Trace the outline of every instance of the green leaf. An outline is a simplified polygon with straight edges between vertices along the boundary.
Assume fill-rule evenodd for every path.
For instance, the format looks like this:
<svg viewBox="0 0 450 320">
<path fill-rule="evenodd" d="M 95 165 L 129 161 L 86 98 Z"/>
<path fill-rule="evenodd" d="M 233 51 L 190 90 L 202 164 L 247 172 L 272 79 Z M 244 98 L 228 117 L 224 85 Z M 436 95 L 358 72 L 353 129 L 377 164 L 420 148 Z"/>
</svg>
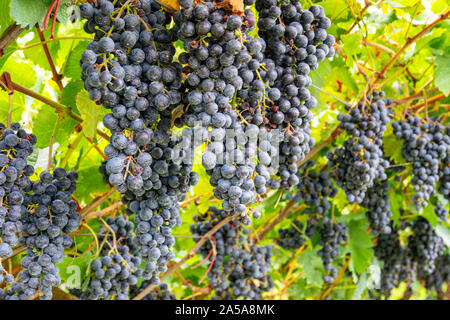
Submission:
<svg viewBox="0 0 450 320">
<path fill-rule="evenodd" d="M 373 256 L 372 242 L 368 234 L 365 233 L 368 227 L 367 221 L 362 220 L 353 220 L 348 224 L 349 232 L 349 249 L 351 253 L 351 262 L 352 270 L 359 274 L 363 273 L 371 263 Z"/>
<path fill-rule="evenodd" d="M 436 225 L 435 230 L 438 236 L 442 238 L 447 247 L 450 247 L 450 228 L 447 226 L 442 225 L 444 224 L 437 224 L 437 227 Z"/>
<path fill-rule="evenodd" d="M 315 285 L 313 286 L 321 287 L 323 283 L 322 274 L 323 276 L 323 267 L 322 262 L 316 251 L 311 249 L 308 249 L 301 254 L 297 260 L 299 265 L 303 266 L 303 270 L 308 284 Z"/>
<path fill-rule="evenodd" d="M 93 101 L 89 99 L 89 95 L 85 89 L 77 94 L 76 103 L 78 110 L 84 119 L 82 124 L 83 126 L 83 131 L 86 136 L 92 138 L 95 136 L 98 122 L 99 110 L 101 106 L 96 105 Z"/>
<path fill-rule="evenodd" d="M 52 0 L 11 0 L 10 9 L 10 14 L 13 19 L 20 25 L 24 28 L 33 27 L 37 22 L 41 28 L 43 23 L 46 13 L 52 2 Z M 67 24 L 72 13 L 74 8 L 71 4 L 72 4 L 72 0 L 62 0 L 58 12 L 57 17 L 60 22 Z M 49 28 L 51 25 L 51 18 L 49 22 Z"/>
<path fill-rule="evenodd" d="M 354 54 L 358 54 L 361 50 L 361 35 L 359 34 L 348 34 L 342 36 L 342 40 L 344 44 L 343 48 L 343 52 L 351 58 Z"/>
<path fill-rule="evenodd" d="M 58 265 L 60 272 L 60 276 L 62 281 L 70 288 L 81 288 L 81 283 L 91 262 L 93 258 L 91 252 L 87 251 L 80 257 L 64 257 L 63 261 Z"/>
<path fill-rule="evenodd" d="M 63 105 L 72 107 L 72 110 L 76 110 L 76 100 L 77 94 L 83 90 L 84 84 L 83 86 L 83 81 L 79 80 L 72 80 L 65 86 L 62 92 L 61 97 L 61 102 Z"/>
<path fill-rule="evenodd" d="M 21 59 L 8 59 L 3 62 L 6 62 L 1 71 L 6 71 L 10 73 L 14 82 L 18 83 L 25 87 L 30 88 L 35 86 L 37 78 L 34 70 L 31 66 L 27 64 Z M 26 104 L 26 96 L 19 92 L 15 91 L 13 98 L 13 104 L 12 121 L 20 121 L 22 118 L 22 114 L 25 110 Z M 4 91 L 0 88 L 0 119 L 6 119 L 8 113 L 9 99 L 9 95 Z M 0 65 L 2 62 L 0 58 Z"/>
<path fill-rule="evenodd" d="M 88 167 L 82 167 L 77 170 L 79 177 L 77 181 L 77 189 L 75 195 L 77 199 L 87 201 L 93 200 L 90 195 L 92 193 L 101 194 L 109 190 L 109 186 L 105 183 L 104 183 L 102 174 L 99 171 L 99 166 L 92 164 Z"/>
<path fill-rule="evenodd" d="M 84 41 L 80 41 L 73 49 L 68 56 L 64 76 L 74 79 L 79 79 L 81 75 L 81 68 L 79 63 L 82 53 L 85 51 L 89 41 L 85 40 Z"/>
<path fill-rule="evenodd" d="M 431 10 L 435 13 L 439 13 L 444 12 L 444 11 L 448 6 L 448 2 L 444 0 L 436 0 L 438 1 L 433 1 L 431 8 Z"/>
<path fill-rule="evenodd" d="M 393 215 L 392 218 L 395 224 L 398 225 L 401 214 L 400 213 L 400 208 L 403 208 L 403 199 L 401 195 L 400 194 L 391 192 L 390 195 L 390 204 L 392 215 Z"/>
<path fill-rule="evenodd" d="M 441 91 L 446 95 L 449 95 L 450 91 L 450 55 L 445 55 L 436 57 L 435 62 L 436 67 L 435 74 L 436 80 L 436 84 Z"/>
<path fill-rule="evenodd" d="M 0 1 L 0 33 L 1 33 L 8 28 L 8 27 L 13 21 L 10 16 L 9 9 L 9 0 L 4 0 Z"/>
<path fill-rule="evenodd" d="M 62 143 L 68 140 L 75 127 L 77 122 L 71 118 L 67 117 L 61 118 L 58 121 L 58 115 L 55 110 L 45 104 L 34 117 L 34 126 L 33 131 L 37 138 L 37 146 L 40 148 L 45 148 L 49 146 L 50 139 L 54 130 L 55 130 L 55 134 L 54 143 L 58 142 Z"/>
<path fill-rule="evenodd" d="M 430 224 L 435 228 L 438 222 L 438 218 L 434 211 L 434 206 L 430 201 L 427 206 L 424 208 L 422 212 L 422 216 L 427 219 Z"/>
<path fill-rule="evenodd" d="M 404 158 L 402 154 L 402 150 L 401 146 L 403 145 L 403 141 L 397 139 L 395 135 L 393 134 L 393 130 L 392 126 L 389 125 L 387 128 L 383 137 L 383 148 L 385 156 L 391 159 L 392 159 L 395 164 L 402 164 L 407 162 L 405 158 Z"/>
</svg>

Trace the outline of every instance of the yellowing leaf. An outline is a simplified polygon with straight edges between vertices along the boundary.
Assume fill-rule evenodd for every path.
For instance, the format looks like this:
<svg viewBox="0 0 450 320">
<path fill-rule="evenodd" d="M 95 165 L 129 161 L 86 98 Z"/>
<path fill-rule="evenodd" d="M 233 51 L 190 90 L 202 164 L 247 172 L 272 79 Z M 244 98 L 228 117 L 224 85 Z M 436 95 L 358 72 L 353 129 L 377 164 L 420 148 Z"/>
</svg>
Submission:
<svg viewBox="0 0 450 320">
<path fill-rule="evenodd" d="M 215 5 L 217 9 L 224 9 L 229 10 L 236 13 L 243 13 L 245 9 L 245 8 L 244 4 L 242 0 L 225 0 L 221 2 L 214 2 Z"/>
<path fill-rule="evenodd" d="M 155 2 L 156 2 L 163 6 L 167 11 L 172 12 L 176 11 L 180 11 L 180 6 L 178 2 L 178 0 L 155 0 Z"/>
<path fill-rule="evenodd" d="M 94 102 L 90 100 L 87 91 L 83 90 L 77 94 L 76 101 L 77 107 L 80 113 L 84 120 L 82 124 L 83 126 L 83 131 L 86 136 L 92 138 L 95 136 L 98 121 L 98 117 L 101 106 L 97 106 Z"/>
</svg>

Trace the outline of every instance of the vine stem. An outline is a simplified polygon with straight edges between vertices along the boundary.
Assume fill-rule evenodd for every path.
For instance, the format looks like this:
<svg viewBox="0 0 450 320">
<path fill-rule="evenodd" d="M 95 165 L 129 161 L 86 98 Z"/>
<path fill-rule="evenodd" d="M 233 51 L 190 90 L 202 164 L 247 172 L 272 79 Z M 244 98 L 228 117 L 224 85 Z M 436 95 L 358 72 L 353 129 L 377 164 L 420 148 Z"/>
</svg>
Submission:
<svg viewBox="0 0 450 320">
<path fill-rule="evenodd" d="M 108 160 L 108 158 L 104 153 L 92 139 L 92 138 L 89 137 L 85 135 L 85 137 L 88 141 L 100 155 L 104 160 Z"/>
<path fill-rule="evenodd" d="M 391 59 L 376 76 L 375 83 L 377 83 L 380 79 L 384 78 L 387 71 L 407 48 L 418 39 L 428 32 L 433 27 L 440 22 L 447 19 L 448 18 L 450 14 L 450 10 L 448 10 L 444 13 L 440 14 L 438 18 L 436 19 L 431 23 L 424 27 L 424 29 L 411 38 L 409 38 L 407 42 L 399 49 Z"/>
<path fill-rule="evenodd" d="M 393 106 L 398 105 L 409 102 L 413 100 L 420 99 L 420 98 L 423 94 L 423 88 L 418 91 L 407 97 L 396 100 L 393 101 Z M 426 92 L 427 94 L 435 92 L 439 90 L 437 87 L 433 87 L 435 88 L 428 89 Z"/>
<path fill-rule="evenodd" d="M 41 41 L 43 49 L 50 67 L 53 76 L 52 80 L 54 80 L 57 84 L 61 92 L 64 88 L 64 86 L 61 81 L 61 74 L 58 74 L 53 60 L 47 45 L 47 43 L 45 43 L 45 37 L 43 33 L 38 26 L 37 28 L 36 26 L 36 30 Z"/>
<path fill-rule="evenodd" d="M 255 240 L 254 242 L 255 244 L 261 241 L 269 231 L 273 229 L 275 226 L 281 222 L 288 216 L 292 213 L 291 210 L 295 204 L 296 202 L 292 200 L 288 202 L 288 203 L 281 213 L 281 214 L 277 216 L 277 218 L 273 221 L 258 234 L 255 236 Z"/>
<path fill-rule="evenodd" d="M 395 54 L 395 51 L 383 45 L 370 41 L 366 39 L 363 39 L 361 42 L 362 45 L 366 45 L 371 46 L 385 52 L 391 56 Z"/>
<path fill-rule="evenodd" d="M 414 105 L 411 108 L 412 111 L 417 110 L 428 104 L 428 105 L 443 99 L 447 96 L 443 93 L 440 94 L 432 97 L 433 98 L 427 99 L 426 100 L 426 95 L 423 97 L 425 97 L 425 101 Z"/>
<path fill-rule="evenodd" d="M 84 220 L 88 220 L 85 218 L 89 217 L 89 213 L 90 213 L 101 204 L 108 199 L 110 195 L 111 195 L 116 191 L 115 187 L 111 187 L 107 192 L 95 198 L 86 206 L 80 211 L 80 213 L 83 217 Z"/>
<path fill-rule="evenodd" d="M 202 237 L 197 243 L 194 248 L 190 250 L 188 254 L 183 257 L 180 261 L 170 267 L 166 273 L 160 277 L 161 283 L 166 279 L 183 265 L 187 261 L 193 257 L 194 257 L 196 253 L 209 238 L 216 232 L 229 222 L 237 218 L 239 216 L 229 216 L 222 220 Z M 153 290 L 156 286 L 152 284 L 146 287 L 143 291 L 133 298 L 133 300 L 141 300 Z"/>
<path fill-rule="evenodd" d="M 102 217 L 109 213 L 117 210 L 120 209 L 123 204 L 121 201 L 122 200 L 119 200 L 117 201 L 108 207 L 103 209 L 99 211 L 87 213 L 84 218 L 86 221 L 94 217 Z"/>
<path fill-rule="evenodd" d="M 4 49 L 10 45 L 22 32 L 24 29 L 20 26 L 15 23 L 14 23 L 8 27 L 3 33 L 0 37 L 0 59 L 4 54 Z"/>
<path fill-rule="evenodd" d="M 17 91 L 27 95 L 36 99 L 54 108 L 58 113 L 67 114 L 71 118 L 80 123 L 84 120 L 79 116 L 73 113 L 71 107 L 61 104 L 39 94 L 14 82 L 11 81 L 12 88 Z M 97 134 L 107 140 L 109 140 L 109 136 L 101 131 L 97 129 Z M 3 80 L 6 73 L 2 73 L 4 74 L 0 77 L 0 88 L 1 86 L 5 91 L 7 87 L 2 85 Z"/>
</svg>

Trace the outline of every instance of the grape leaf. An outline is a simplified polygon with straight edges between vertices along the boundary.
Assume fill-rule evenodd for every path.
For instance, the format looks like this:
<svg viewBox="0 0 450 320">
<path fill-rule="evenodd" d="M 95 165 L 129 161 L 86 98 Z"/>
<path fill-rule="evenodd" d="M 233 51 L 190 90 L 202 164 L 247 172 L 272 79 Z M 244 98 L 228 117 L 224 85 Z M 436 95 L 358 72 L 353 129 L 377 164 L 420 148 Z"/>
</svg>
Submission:
<svg viewBox="0 0 450 320">
<path fill-rule="evenodd" d="M 392 214 L 392 220 L 394 221 L 395 225 L 398 225 L 401 214 L 400 215 L 400 210 L 403 206 L 403 199 L 401 195 L 400 194 L 391 192 L 390 195 L 390 206 Z"/>
<path fill-rule="evenodd" d="M 44 18 L 48 9 L 53 1 L 51 0 L 11 0 L 10 9 L 10 15 L 18 24 L 24 28 L 33 27 L 37 22 L 41 28 L 42 27 Z M 72 4 L 72 0 L 62 0 L 58 12 L 57 17 L 60 22 L 67 24 L 72 13 L 74 8 Z M 49 27 L 50 27 L 51 22 L 50 20 Z"/>
<path fill-rule="evenodd" d="M 435 60 L 436 70 L 435 69 L 436 84 L 441 91 L 446 95 L 449 95 L 450 91 L 450 55 L 446 54 L 448 55 L 437 56 Z"/>
<path fill-rule="evenodd" d="M 447 247 L 450 247 L 450 228 L 440 223 L 435 227 L 435 231 L 439 237 L 441 237 Z"/>
<path fill-rule="evenodd" d="M 430 224 L 435 228 L 438 222 L 438 218 L 434 211 L 434 206 L 430 201 L 427 206 L 424 208 L 423 209 L 422 213 L 423 217 L 427 219 Z"/>
<path fill-rule="evenodd" d="M 79 177 L 77 181 L 77 189 L 75 195 L 77 199 L 86 201 L 87 202 L 92 200 L 91 193 L 95 192 L 95 194 L 101 194 L 109 190 L 109 186 L 104 183 L 102 174 L 99 171 L 98 165 L 91 164 L 91 166 L 87 167 L 82 167 L 77 170 Z M 92 186 L 96 186 L 93 190 Z"/>
<path fill-rule="evenodd" d="M 76 97 L 78 93 L 82 91 L 84 86 L 83 81 L 79 80 L 72 80 L 65 86 L 62 92 L 61 97 L 61 103 L 64 105 L 72 107 L 73 112 L 77 109 L 76 106 Z"/>
<path fill-rule="evenodd" d="M 239 13 L 243 13 L 245 8 L 244 4 L 242 0 L 223 0 L 225 1 L 220 1 L 214 2 L 217 9 L 219 9 L 223 8 L 227 10 L 231 10 L 232 12 Z"/>
<path fill-rule="evenodd" d="M 348 34 L 342 36 L 342 40 L 344 44 L 343 51 L 344 53 L 350 57 L 361 52 L 361 35 L 359 34 Z"/>
<path fill-rule="evenodd" d="M 35 73 L 32 67 L 24 62 L 22 59 L 7 59 L 7 56 L 5 54 L 5 64 L 2 70 L 10 72 L 13 80 L 14 81 L 26 87 L 33 87 L 36 83 L 37 78 Z M 12 121 L 20 121 L 22 113 L 25 109 L 25 95 L 19 92 L 15 91 L 13 98 Z M 4 91 L 0 89 L 0 119 L 6 119 L 8 113 L 9 99 L 9 95 Z M 2 62 L 0 58 L 0 66 Z"/>
<path fill-rule="evenodd" d="M 368 227 L 367 220 L 366 222 L 364 218 L 360 220 L 353 220 L 347 225 L 349 229 L 349 247 L 351 254 L 351 261 L 350 263 L 352 268 L 356 273 L 361 274 L 364 272 L 371 263 L 373 256 L 372 243 L 370 238 L 366 231 Z"/>
<path fill-rule="evenodd" d="M 80 41 L 73 49 L 70 53 L 67 59 L 66 67 L 64 71 L 64 76 L 74 79 L 79 79 L 81 75 L 81 68 L 79 63 L 82 53 L 85 51 L 89 41 Z"/>
<path fill-rule="evenodd" d="M 165 9 L 169 12 L 181 11 L 179 10 L 181 9 L 178 0 L 155 0 L 155 2 L 159 3 Z"/>
<path fill-rule="evenodd" d="M 1 1 L 0 2 L 0 33 L 2 33 L 5 29 L 9 28 L 8 27 L 13 21 L 10 16 L 9 11 L 9 0 L 3 0 Z"/>
<path fill-rule="evenodd" d="M 402 164 L 407 162 L 405 158 L 404 157 L 403 158 L 401 145 L 403 144 L 403 141 L 397 139 L 393 132 L 392 126 L 388 126 L 383 137 L 383 148 L 385 156 L 391 159 L 392 159 L 395 164 Z"/>
<path fill-rule="evenodd" d="M 58 265 L 60 272 L 61 281 L 65 282 L 68 288 L 80 288 L 81 284 L 81 281 L 89 268 L 90 264 L 93 259 L 93 255 L 90 251 L 86 251 L 81 257 L 64 257 L 63 261 Z"/>
<path fill-rule="evenodd" d="M 83 131 L 86 136 L 92 138 L 95 136 L 97 127 L 100 106 L 97 106 L 93 101 L 89 99 L 89 95 L 85 89 L 77 94 L 76 101 L 77 108 L 84 119 L 82 124 L 83 126 Z"/>
<path fill-rule="evenodd" d="M 52 135 L 54 129 L 56 124 L 54 143 L 59 142 L 61 143 L 67 141 L 72 133 L 77 122 L 71 118 L 67 117 L 61 117 L 58 121 L 58 116 L 56 112 L 51 107 L 44 105 L 34 117 L 33 119 L 34 123 L 33 131 L 37 138 L 37 146 L 40 148 L 45 148 L 49 146 L 50 139 Z"/>
<path fill-rule="evenodd" d="M 308 249 L 301 254 L 297 260 L 299 265 L 303 266 L 303 270 L 305 274 L 306 280 L 307 278 L 307 283 L 316 286 L 321 287 L 323 283 L 322 275 L 323 273 L 323 267 L 322 262 L 316 251 L 311 249 Z"/>
</svg>

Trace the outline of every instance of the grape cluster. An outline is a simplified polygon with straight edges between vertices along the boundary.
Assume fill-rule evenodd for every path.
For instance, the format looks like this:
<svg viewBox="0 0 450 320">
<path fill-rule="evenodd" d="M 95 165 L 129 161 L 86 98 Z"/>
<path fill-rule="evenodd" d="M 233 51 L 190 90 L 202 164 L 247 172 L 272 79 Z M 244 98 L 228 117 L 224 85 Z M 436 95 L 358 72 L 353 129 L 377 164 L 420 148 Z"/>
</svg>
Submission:
<svg viewBox="0 0 450 320">
<path fill-rule="evenodd" d="M 428 289 L 433 289 L 439 292 L 443 290 L 443 285 L 450 283 L 450 254 L 447 253 L 442 255 L 437 259 L 435 269 L 433 273 L 428 275 L 423 275 L 423 279 L 425 282 L 425 287 Z"/>
<path fill-rule="evenodd" d="M 83 26 L 86 32 L 95 34 L 94 41 L 90 43 L 81 58 L 82 78 L 92 100 L 101 102 L 104 107 L 112 110 L 111 114 L 105 115 L 104 125 L 114 132 L 129 128 L 137 132 L 145 126 L 149 127 L 157 122 L 159 113 L 169 118 L 173 108 L 179 101 L 180 97 L 179 90 L 181 86 L 181 69 L 179 64 L 173 62 L 173 57 L 175 50 L 171 42 L 174 40 L 174 33 L 165 26 L 171 21 L 171 16 L 162 10 L 160 5 L 153 1 L 143 1 L 128 3 L 125 8 L 126 1 L 116 1 L 98 0 L 97 6 L 86 3 L 80 6 L 81 17 L 88 20 Z"/>
<path fill-rule="evenodd" d="M 304 212 L 310 214 L 327 215 L 330 208 L 329 198 L 334 198 L 338 191 L 331 179 L 330 174 L 324 171 L 319 173 L 313 170 L 309 170 L 316 164 L 313 160 L 308 160 L 300 169 L 297 175 L 300 182 L 295 189 L 296 193 L 292 196 L 290 193 L 288 197 L 289 200 L 293 199 L 295 202 L 299 202 L 303 200 L 308 207 Z"/>
<path fill-rule="evenodd" d="M 441 174 L 441 179 L 440 191 L 444 196 L 448 196 L 445 179 L 447 179 L 445 161 L 449 158 L 450 152 L 450 137 L 448 134 L 449 126 L 445 126 L 439 123 L 425 122 L 418 117 L 408 116 L 404 121 L 398 121 L 392 123 L 394 135 L 400 140 L 404 140 L 402 148 L 402 153 L 405 159 L 412 164 L 412 177 L 411 182 L 416 193 L 413 197 L 414 202 L 418 210 L 427 205 L 431 196 L 435 194 L 435 188 Z M 440 169 L 441 164 L 444 166 L 441 172 Z"/>
<path fill-rule="evenodd" d="M 439 171 L 439 187 L 438 191 L 449 201 L 450 201 L 450 154 L 448 153 L 442 164 L 442 166 Z M 447 133 L 446 137 L 450 137 L 450 133 Z M 449 145 L 448 142 L 447 145 Z"/>
<path fill-rule="evenodd" d="M 439 169 L 439 185 L 438 192 L 443 195 L 446 200 L 450 201 L 450 150 L 449 152 L 450 146 L 450 126 L 448 124 L 444 129 L 441 125 L 438 128 L 442 135 L 442 139 L 444 143 L 440 144 L 447 147 L 447 154 L 442 158 L 441 165 Z M 435 139 L 437 140 L 440 138 L 439 133 Z"/>
<path fill-rule="evenodd" d="M 188 106 L 186 112 L 174 122 L 178 126 L 186 125 L 190 127 L 200 124 L 195 132 L 197 143 L 210 142 L 202 158 L 202 163 L 211 178 L 211 184 L 215 187 L 214 196 L 223 201 L 223 208 L 232 214 L 240 214 L 246 222 L 251 222 L 247 215 L 247 205 L 256 201 L 256 191 L 265 192 L 262 188 L 256 189 L 251 178 L 255 170 L 256 140 L 259 130 L 255 123 L 243 127 L 235 109 L 242 101 L 242 97 L 238 98 L 238 91 L 248 87 L 255 77 L 253 71 L 246 66 L 252 59 L 252 55 L 262 55 L 263 41 L 251 38 L 247 33 L 254 27 L 255 19 L 251 10 L 246 10 L 242 16 L 217 7 L 212 1 L 193 5 L 192 1 L 181 2 L 181 11 L 174 15 L 178 37 L 182 42 L 185 51 L 178 56 L 186 77 L 185 84 L 186 90 L 183 96 L 183 102 Z M 232 137 L 228 132 L 233 132 Z"/>
<path fill-rule="evenodd" d="M 410 224 L 403 222 L 400 226 L 396 227 L 391 222 L 390 227 L 393 232 L 380 234 L 377 238 L 377 242 L 374 248 L 374 253 L 378 260 L 383 261 L 383 264 L 381 272 L 379 287 L 380 292 L 387 296 L 389 296 L 392 289 L 396 287 L 403 281 L 408 281 L 414 277 L 415 267 L 410 249 L 407 245 L 400 243 L 401 232 Z"/>
<path fill-rule="evenodd" d="M 141 264 L 142 260 L 138 255 L 134 255 L 131 251 L 128 245 L 129 240 L 132 236 L 134 225 L 131 221 L 127 221 L 122 215 L 115 218 L 111 217 L 106 218 L 106 223 L 101 229 L 101 234 L 97 237 L 102 246 L 97 258 L 90 263 L 90 280 L 86 290 L 79 292 L 73 292 L 84 300 L 104 300 L 109 299 L 124 300 L 128 300 L 130 289 L 137 284 L 138 278 L 143 276 L 144 271 L 138 268 Z"/>
<path fill-rule="evenodd" d="M 197 184 L 198 180 L 198 174 L 192 171 L 192 162 L 188 163 L 191 155 L 187 153 L 182 144 L 185 139 L 183 138 L 172 137 L 168 142 L 154 143 L 150 142 L 144 145 L 136 158 L 119 153 L 106 162 L 105 170 L 109 183 L 117 186 L 117 190 L 123 194 L 123 201 L 130 204 L 134 201 L 139 201 L 162 196 L 163 207 L 172 206 L 174 202 L 181 201 L 184 195 L 189 189 L 191 185 Z M 185 130 L 188 136 L 190 130 Z"/>
<path fill-rule="evenodd" d="M 423 277 L 431 274 L 435 271 L 436 263 L 439 258 L 445 251 L 445 245 L 443 241 L 436 233 L 432 225 L 423 217 L 420 217 L 414 221 L 412 225 L 412 230 L 414 234 L 409 241 L 409 245 L 417 263 L 417 272 L 419 277 Z"/>
<path fill-rule="evenodd" d="M 41 300 L 50 300 L 52 296 L 52 287 L 59 285 L 61 281 L 57 265 L 63 260 L 64 249 L 72 247 L 73 241 L 68 235 L 77 230 L 82 218 L 81 214 L 77 211 L 78 205 L 76 201 L 71 198 L 76 189 L 76 181 L 79 175 L 74 171 L 67 172 L 62 168 L 57 167 L 52 172 L 42 171 L 39 176 L 40 179 L 32 184 L 30 192 L 25 194 L 22 206 L 22 225 L 19 243 L 26 248 L 26 254 L 22 259 L 21 264 L 24 269 L 19 272 L 17 278 L 19 282 L 23 287 L 23 293 L 26 299 L 31 299 L 39 289 L 39 296 Z"/>
<path fill-rule="evenodd" d="M 168 27 L 172 21 L 172 15 L 163 10 L 155 1 L 118 1 L 100 0 L 90 4 L 86 3 L 80 6 L 81 17 L 87 20 L 84 25 L 85 32 L 96 34 L 81 57 L 82 79 L 91 99 L 111 110 L 103 119 L 103 125 L 111 131 L 110 143 L 105 149 L 105 154 L 109 159 L 101 169 L 107 182 L 115 187 L 122 195 L 122 202 L 127 205 L 126 214 L 133 215 L 133 235 L 127 233 L 126 242 L 120 250 L 130 251 L 130 259 L 140 259 L 147 264 L 141 276 L 159 285 L 158 274 L 167 270 L 167 261 L 175 258 L 170 249 L 175 241 L 171 234 L 172 228 L 181 224 L 178 203 L 191 186 L 198 183 L 198 174 L 192 171 L 192 149 L 186 141 L 190 131 L 185 130 L 181 139 L 172 135 L 172 113 L 182 102 L 185 92 L 182 77 L 183 69 L 180 63 L 174 61 L 175 49 L 173 44 L 177 37 L 177 29 Z M 126 291 L 116 291 L 113 297 L 123 299 Z M 101 299 L 111 294 L 95 295 Z"/>
<path fill-rule="evenodd" d="M 301 247 L 305 243 L 306 239 L 304 236 L 303 229 L 304 226 L 297 220 L 291 221 L 291 228 L 287 229 L 280 228 L 278 231 L 279 235 L 279 239 L 277 239 L 276 243 L 285 249 L 290 250 L 295 250 Z"/>
<path fill-rule="evenodd" d="M 259 13 L 258 28 L 259 35 L 267 41 L 267 55 L 274 59 L 277 65 L 285 67 L 296 67 L 298 74 L 308 74 L 309 70 L 315 70 L 318 66 L 318 62 L 322 61 L 327 57 L 332 57 L 334 53 L 333 45 L 335 41 L 333 35 L 328 35 L 326 31 L 331 25 L 331 20 L 327 18 L 322 7 L 318 5 L 313 5 L 308 9 L 303 9 L 300 3 L 295 0 L 285 4 L 272 0 L 257 0 L 255 5 L 256 9 Z"/>
<path fill-rule="evenodd" d="M 332 266 L 333 261 L 339 256 L 339 246 L 348 241 L 348 229 L 344 223 L 335 223 L 325 215 L 322 217 L 308 219 L 307 226 L 305 233 L 311 238 L 319 234 L 320 236 L 319 244 L 322 248 L 317 251 L 322 260 L 326 273 L 323 277 L 323 280 L 327 283 L 332 283 L 337 275 L 337 269 Z"/>
<path fill-rule="evenodd" d="M 29 177 L 35 172 L 33 166 L 27 164 L 27 159 L 33 151 L 33 146 L 36 142 L 36 138 L 33 134 L 29 134 L 21 127 L 19 123 L 12 123 L 10 127 L 6 127 L 4 124 L 0 123 L 0 241 L 0 259 L 10 257 L 13 253 L 12 249 L 18 242 L 18 235 L 21 230 L 21 217 L 22 211 L 21 207 L 24 199 L 24 192 L 29 191 L 32 185 Z"/>
<path fill-rule="evenodd" d="M 259 14 L 258 25 L 258 34 L 266 43 L 264 54 L 267 59 L 275 64 L 273 69 L 272 63 L 266 73 L 271 77 L 265 103 L 265 114 L 271 128 L 278 128 L 285 132 L 281 138 L 279 168 L 277 176 L 281 188 L 290 188 L 298 184 L 297 173 L 297 162 L 302 160 L 314 145 L 309 124 L 313 117 L 311 110 L 316 107 L 317 102 L 306 87 L 312 84 L 309 72 L 318 68 L 318 63 L 322 61 L 327 57 L 331 57 L 335 54 L 333 46 L 335 40 L 332 35 L 328 35 L 326 31 L 331 25 L 330 19 L 325 16 L 323 8 L 317 5 L 310 6 L 309 10 L 302 8 L 300 2 L 281 3 L 274 0 L 256 0 L 255 7 Z M 278 182 L 272 183 L 278 186 Z"/>
<path fill-rule="evenodd" d="M 67 235 L 78 229 L 81 219 L 81 214 L 77 212 L 78 206 L 72 195 L 76 189 L 76 181 L 79 175 L 74 171 L 67 172 L 62 168 L 55 168 L 53 173 L 45 171 L 41 172 L 37 181 L 31 181 L 29 177 L 34 174 L 34 166 L 27 164 L 27 158 L 33 151 L 33 146 L 36 142 L 36 138 L 33 134 L 29 134 L 16 123 L 12 123 L 10 129 L 0 124 L 0 238 L 0 258 L 12 256 L 12 248 L 18 244 L 26 249 L 26 254 L 22 257 L 21 264 L 23 268 L 18 274 L 16 278 L 11 274 L 3 275 L 3 267 L 0 273 L 0 282 L 5 282 L 5 287 L 0 290 L 0 300 L 28 300 L 34 297 L 39 291 L 40 300 L 48 300 L 52 298 L 52 287 L 60 285 L 59 269 L 55 266 L 62 261 L 64 249 L 72 246 L 72 239 Z"/>
<path fill-rule="evenodd" d="M 233 220 L 225 225 L 215 233 L 211 240 L 214 245 L 207 241 L 200 249 L 200 254 L 213 264 L 208 274 L 210 283 L 216 292 L 212 299 L 236 299 L 240 297 L 247 299 L 261 299 L 261 293 L 268 290 L 273 287 L 273 282 L 271 278 L 267 273 L 270 267 L 270 262 L 272 255 L 272 248 L 270 245 L 262 246 L 251 245 L 249 241 L 249 229 L 243 228 L 242 224 L 240 220 Z M 194 223 L 190 228 L 195 240 L 197 241 L 227 216 L 226 212 L 215 207 L 210 207 L 206 213 L 194 216 Z"/>
<path fill-rule="evenodd" d="M 433 289 L 441 292 L 443 284 L 448 282 L 450 278 L 449 255 L 445 253 L 446 247 L 443 241 L 435 232 L 431 224 L 421 216 L 410 223 L 403 219 L 398 227 L 391 223 L 390 227 L 393 231 L 388 234 L 380 234 L 377 238 L 377 242 L 374 248 L 374 252 L 377 259 L 383 262 L 380 286 L 379 291 L 387 297 L 390 295 L 390 291 L 402 282 L 406 282 L 409 284 L 412 280 L 417 279 L 424 282 L 427 289 Z M 408 235 L 410 229 L 413 234 Z"/>
<path fill-rule="evenodd" d="M 374 185 L 368 188 L 364 198 L 361 204 L 361 206 L 367 209 L 366 216 L 369 221 L 371 230 L 374 235 L 377 235 L 381 233 L 391 233 L 390 220 L 392 216 L 392 212 L 390 206 L 389 191 L 390 185 L 388 179 L 375 181 Z"/>
<path fill-rule="evenodd" d="M 368 188 L 372 187 L 376 181 L 382 181 L 387 179 L 385 169 L 389 164 L 387 160 L 383 159 L 383 152 L 382 148 L 383 142 L 382 138 L 387 125 L 390 121 L 389 112 L 387 106 L 392 103 L 390 99 L 383 99 L 384 95 L 383 91 L 373 91 L 372 95 L 367 95 L 368 102 L 360 102 L 357 106 L 352 109 L 350 105 L 346 105 L 347 114 L 339 114 L 340 128 L 346 132 L 349 137 L 344 143 L 343 147 L 329 152 L 327 156 L 329 160 L 329 164 L 333 167 L 333 175 L 337 182 L 339 187 L 343 188 L 346 193 L 349 203 L 362 203 Z"/>
<path fill-rule="evenodd" d="M 252 179 L 254 175 L 255 171 L 263 173 L 264 165 L 255 166 L 254 160 L 255 154 L 249 155 L 250 150 L 256 150 L 256 140 L 259 130 L 255 125 L 250 125 L 245 128 L 239 128 L 234 131 L 237 135 L 226 137 L 221 142 L 219 137 L 215 137 L 207 150 L 203 155 L 202 159 L 202 163 L 205 168 L 207 173 L 211 176 L 210 181 L 211 185 L 215 188 L 213 193 L 216 198 L 223 201 L 222 204 L 223 209 L 231 214 L 237 214 L 243 217 L 242 220 L 247 226 L 250 222 L 248 215 L 247 205 L 254 203 L 257 199 L 257 193 L 261 194 L 266 192 L 264 182 L 259 182 L 263 177 Z M 223 156 L 224 160 L 214 164 L 214 166 L 208 162 L 210 158 L 216 158 L 216 154 Z M 221 153 L 221 147 L 226 146 L 228 150 Z M 247 155 L 253 157 L 247 159 Z M 255 219 L 258 216 L 254 215 Z"/>
</svg>

